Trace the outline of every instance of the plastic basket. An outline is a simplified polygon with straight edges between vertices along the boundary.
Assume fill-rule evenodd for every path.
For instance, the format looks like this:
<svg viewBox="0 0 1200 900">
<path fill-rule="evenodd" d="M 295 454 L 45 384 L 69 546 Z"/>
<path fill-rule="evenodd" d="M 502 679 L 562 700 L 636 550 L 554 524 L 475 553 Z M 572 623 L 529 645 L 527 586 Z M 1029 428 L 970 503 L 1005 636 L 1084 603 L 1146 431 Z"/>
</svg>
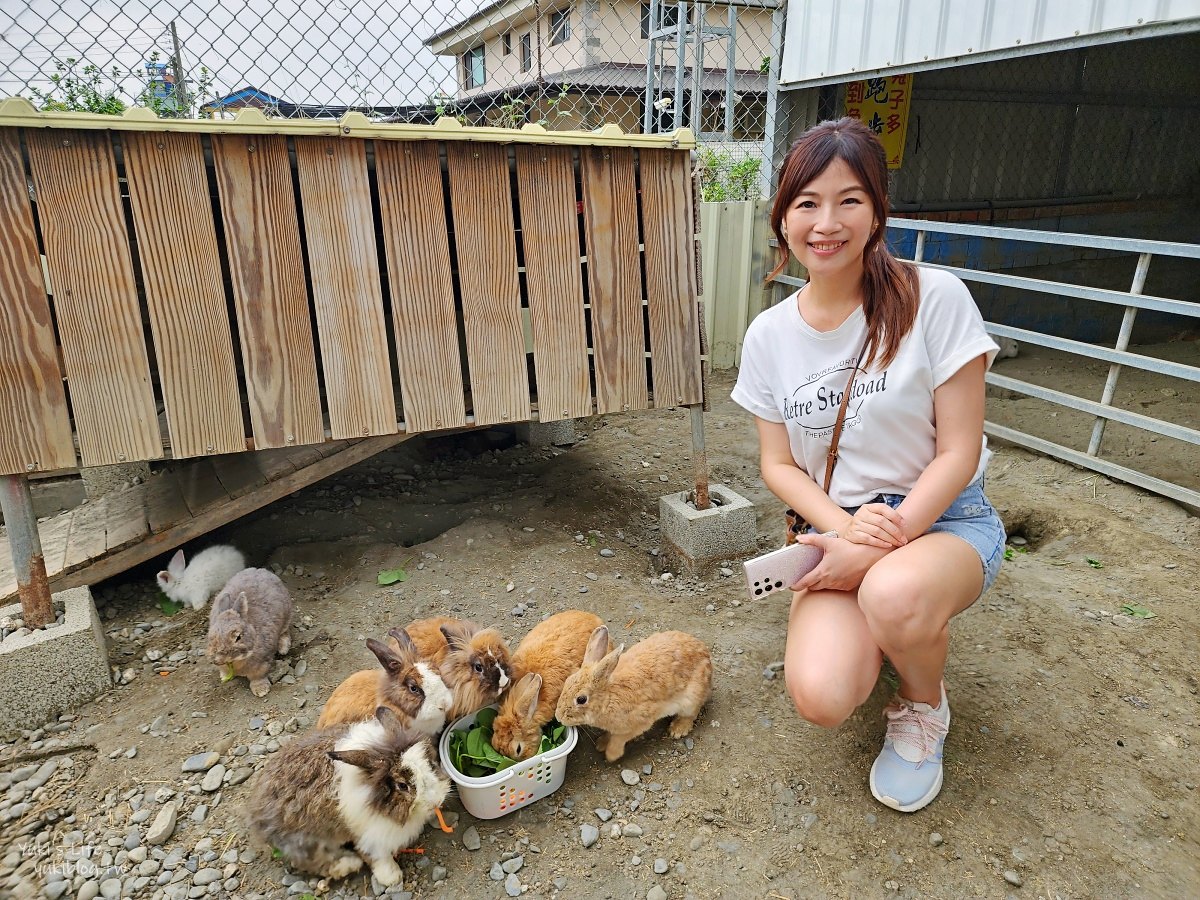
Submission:
<svg viewBox="0 0 1200 900">
<path fill-rule="evenodd" d="M 577 743 L 577 730 L 573 727 L 567 726 L 565 741 L 559 746 L 520 762 L 505 770 L 483 777 L 470 777 L 456 770 L 450 760 L 449 743 L 451 732 L 470 728 L 474 723 L 477 713 L 473 713 L 460 718 L 444 731 L 438 745 L 442 767 L 458 788 L 458 794 L 465 809 L 478 819 L 496 819 L 551 794 L 561 786 L 565 777 L 567 758 Z"/>
</svg>

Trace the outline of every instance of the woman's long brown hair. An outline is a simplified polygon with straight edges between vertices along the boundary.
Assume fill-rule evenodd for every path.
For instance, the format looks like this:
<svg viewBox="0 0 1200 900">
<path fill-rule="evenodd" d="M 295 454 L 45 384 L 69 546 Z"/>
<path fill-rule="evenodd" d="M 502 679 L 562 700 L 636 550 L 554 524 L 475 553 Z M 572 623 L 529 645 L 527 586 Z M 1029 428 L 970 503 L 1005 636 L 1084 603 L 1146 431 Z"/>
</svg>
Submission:
<svg viewBox="0 0 1200 900">
<path fill-rule="evenodd" d="M 779 262 L 767 280 L 771 280 L 786 268 L 791 252 L 782 230 L 783 217 L 801 190 L 822 173 L 835 158 L 843 160 L 859 180 L 869 197 L 878 226 L 866 243 L 863 253 L 864 275 L 863 281 L 864 309 L 868 335 L 864 366 L 877 361 L 882 369 L 894 360 L 901 341 L 911 329 L 916 317 L 919 299 L 919 283 L 916 266 L 894 259 L 883 240 L 888 210 L 886 154 L 882 145 L 871 130 L 858 120 L 846 117 L 835 121 L 822 122 L 806 131 L 789 150 L 781 170 L 778 188 L 770 215 L 770 224 L 779 242 Z"/>
</svg>

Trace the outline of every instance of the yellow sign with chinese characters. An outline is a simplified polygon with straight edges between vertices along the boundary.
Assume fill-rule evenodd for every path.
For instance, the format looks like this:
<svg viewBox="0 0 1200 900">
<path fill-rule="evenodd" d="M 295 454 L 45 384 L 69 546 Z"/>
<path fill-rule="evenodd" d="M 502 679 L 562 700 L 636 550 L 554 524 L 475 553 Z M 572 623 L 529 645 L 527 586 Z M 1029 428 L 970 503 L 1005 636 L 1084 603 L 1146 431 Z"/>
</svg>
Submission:
<svg viewBox="0 0 1200 900">
<path fill-rule="evenodd" d="M 902 162 L 906 136 L 913 79 L 913 75 L 894 75 L 896 76 L 874 78 L 849 83 L 846 88 L 845 110 L 847 116 L 859 119 L 878 136 L 886 151 L 888 169 L 898 169 Z"/>
</svg>

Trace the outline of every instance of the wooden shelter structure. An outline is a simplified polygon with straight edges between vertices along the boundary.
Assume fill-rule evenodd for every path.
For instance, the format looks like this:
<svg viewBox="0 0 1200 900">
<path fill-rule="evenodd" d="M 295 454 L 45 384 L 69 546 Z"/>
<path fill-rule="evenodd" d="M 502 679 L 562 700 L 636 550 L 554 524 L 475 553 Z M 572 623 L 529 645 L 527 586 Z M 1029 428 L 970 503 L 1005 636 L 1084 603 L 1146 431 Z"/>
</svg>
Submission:
<svg viewBox="0 0 1200 900">
<path fill-rule="evenodd" d="M 448 118 L 431 127 L 376 124 L 353 112 L 337 121 L 279 121 L 245 109 L 233 121 L 161 120 L 145 109 L 116 116 L 37 111 L 22 99 L 0 101 L 0 490 L 12 558 L 0 558 L 0 599 L 17 592 L 33 620 L 50 611 L 49 588 L 91 582 L 161 552 L 414 434 L 659 407 L 692 406 L 695 444 L 703 395 L 691 133 L 629 136 L 612 127 L 586 133 L 465 127 Z M 30 474 L 165 458 L 182 461 L 169 473 L 38 526 L 32 515 L 27 478 Z M 698 500 L 707 486 L 699 453 Z"/>
</svg>

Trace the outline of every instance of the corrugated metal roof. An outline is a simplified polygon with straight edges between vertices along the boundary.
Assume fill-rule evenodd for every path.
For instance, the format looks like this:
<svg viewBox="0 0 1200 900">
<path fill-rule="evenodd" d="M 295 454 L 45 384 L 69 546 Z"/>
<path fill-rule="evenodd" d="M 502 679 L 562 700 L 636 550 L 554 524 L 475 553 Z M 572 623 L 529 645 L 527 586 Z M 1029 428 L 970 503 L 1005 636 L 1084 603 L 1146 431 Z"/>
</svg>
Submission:
<svg viewBox="0 0 1200 900">
<path fill-rule="evenodd" d="M 906 0 L 834 0 L 830 2 L 800 2 L 790 4 L 779 79 L 781 88 L 806 87 L 893 72 L 910 72 L 1150 36 L 1200 30 L 1200 0 L 1068 0 Z"/>
</svg>

